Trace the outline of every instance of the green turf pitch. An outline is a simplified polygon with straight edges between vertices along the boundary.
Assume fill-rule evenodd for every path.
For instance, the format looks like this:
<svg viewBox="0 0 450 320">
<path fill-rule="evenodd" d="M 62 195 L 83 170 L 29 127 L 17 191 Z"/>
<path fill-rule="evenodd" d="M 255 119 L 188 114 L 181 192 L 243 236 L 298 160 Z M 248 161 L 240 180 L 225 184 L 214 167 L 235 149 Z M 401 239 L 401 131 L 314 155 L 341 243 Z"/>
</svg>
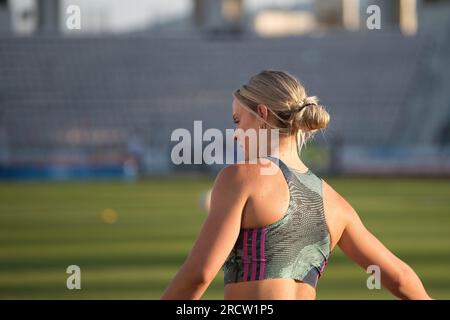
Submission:
<svg viewBox="0 0 450 320">
<path fill-rule="evenodd" d="M 212 178 L 185 178 L 150 179 L 136 183 L 113 182 L 0 183 L 0 299 L 79 299 L 157 299 L 188 253 L 206 215 L 198 206 L 199 194 L 211 186 Z M 396 254 L 415 269 L 434 298 L 450 298 L 450 186 L 449 180 L 413 179 L 373 179 L 329 178 L 328 182 L 350 201 L 370 230 Z M 318 299 L 377 299 L 394 298 L 385 290 L 368 290 L 366 286 L 367 274 L 337 249 L 333 253 L 318 286 Z M 66 286 L 66 267 L 73 264 L 81 267 L 81 290 L 68 290 Z M 223 298 L 221 270 L 203 297 L 207 299 L 219 299 Z"/>
</svg>

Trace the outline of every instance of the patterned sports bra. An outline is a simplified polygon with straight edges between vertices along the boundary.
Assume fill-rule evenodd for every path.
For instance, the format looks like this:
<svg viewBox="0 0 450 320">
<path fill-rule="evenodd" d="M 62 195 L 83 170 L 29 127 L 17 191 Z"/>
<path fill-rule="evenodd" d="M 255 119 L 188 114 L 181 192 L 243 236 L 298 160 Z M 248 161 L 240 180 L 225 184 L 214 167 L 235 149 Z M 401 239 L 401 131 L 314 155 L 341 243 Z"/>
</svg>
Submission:
<svg viewBox="0 0 450 320">
<path fill-rule="evenodd" d="M 229 283 L 279 278 L 286 278 L 299 280 L 309 284 L 315 288 L 318 280 L 322 273 L 331 253 L 331 239 L 325 219 L 324 212 L 322 189 L 322 180 L 309 170 L 305 174 L 289 168 L 279 159 L 272 157 L 266 157 L 279 166 L 289 187 L 290 198 L 288 208 L 283 217 L 270 225 L 258 228 L 241 228 L 237 241 L 222 267 L 225 285 Z"/>
</svg>

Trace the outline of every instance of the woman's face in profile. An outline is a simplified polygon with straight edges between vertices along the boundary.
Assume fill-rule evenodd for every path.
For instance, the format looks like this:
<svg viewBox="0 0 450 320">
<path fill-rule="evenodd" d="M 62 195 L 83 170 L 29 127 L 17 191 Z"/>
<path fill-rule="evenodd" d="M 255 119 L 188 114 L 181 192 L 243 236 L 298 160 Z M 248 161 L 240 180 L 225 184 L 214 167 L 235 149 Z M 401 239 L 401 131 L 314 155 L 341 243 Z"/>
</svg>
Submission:
<svg viewBox="0 0 450 320">
<path fill-rule="evenodd" d="M 256 157 L 258 155 L 259 133 L 260 127 L 262 122 L 257 116 L 246 109 L 240 102 L 240 101 L 235 98 L 234 97 L 232 107 L 232 114 L 233 120 L 235 124 L 235 130 L 234 138 L 242 149 L 244 153 L 246 161 L 250 158 Z"/>
</svg>

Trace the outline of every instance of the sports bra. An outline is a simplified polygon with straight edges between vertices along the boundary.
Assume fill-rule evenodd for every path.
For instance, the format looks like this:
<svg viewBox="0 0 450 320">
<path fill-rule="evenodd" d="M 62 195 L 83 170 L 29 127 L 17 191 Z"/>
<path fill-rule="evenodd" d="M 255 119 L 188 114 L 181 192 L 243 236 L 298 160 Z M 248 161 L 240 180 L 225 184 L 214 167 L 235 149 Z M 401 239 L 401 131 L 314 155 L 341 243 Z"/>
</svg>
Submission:
<svg viewBox="0 0 450 320">
<path fill-rule="evenodd" d="M 282 218 L 271 224 L 257 228 L 241 228 L 236 243 L 222 266 L 224 274 L 224 284 L 247 281 L 253 281 L 266 279 L 287 278 L 303 281 L 315 288 L 331 253 L 331 239 L 325 219 L 324 212 L 322 188 L 322 179 L 315 175 L 309 170 L 303 173 L 290 168 L 280 160 L 271 156 L 267 158 L 279 166 L 288 185 L 290 197 L 288 208 Z"/>
</svg>

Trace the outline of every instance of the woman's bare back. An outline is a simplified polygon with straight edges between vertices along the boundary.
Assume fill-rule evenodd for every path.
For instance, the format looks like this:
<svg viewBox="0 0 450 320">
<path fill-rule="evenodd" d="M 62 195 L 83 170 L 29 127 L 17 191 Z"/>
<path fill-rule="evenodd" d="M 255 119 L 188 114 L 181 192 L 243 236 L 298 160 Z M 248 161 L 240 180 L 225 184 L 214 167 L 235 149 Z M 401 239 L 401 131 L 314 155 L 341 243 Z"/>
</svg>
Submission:
<svg viewBox="0 0 450 320">
<path fill-rule="evenodd" d="M 285 180 L 281 171 L 279 170 L 275 175 L 261 175 L 255 179 L 254 176 L 251 182 L 253 193 L 250 195 L 242 215 L 242 228 L 256 228 L 265 226 L 273 223 L 281 219 L 288 206 L 289 200 L 289 190 Z M 316 299 L 316 292 L 315 288 L 308 284 L 298 280 L 278 278 L 280 279 L 267 279 L 255 281 L 248 281 L 225 284 L 224 299 Z M 322 180 L 322 187 L 325 217 L 331 239 L 331 248 L 333 249 L 337 243 L 345 227 L 345 223 L 340 220 L 339 213 L 342 209 L 336 200 L 339 196 L 334 189 Z"/>
</svg>

